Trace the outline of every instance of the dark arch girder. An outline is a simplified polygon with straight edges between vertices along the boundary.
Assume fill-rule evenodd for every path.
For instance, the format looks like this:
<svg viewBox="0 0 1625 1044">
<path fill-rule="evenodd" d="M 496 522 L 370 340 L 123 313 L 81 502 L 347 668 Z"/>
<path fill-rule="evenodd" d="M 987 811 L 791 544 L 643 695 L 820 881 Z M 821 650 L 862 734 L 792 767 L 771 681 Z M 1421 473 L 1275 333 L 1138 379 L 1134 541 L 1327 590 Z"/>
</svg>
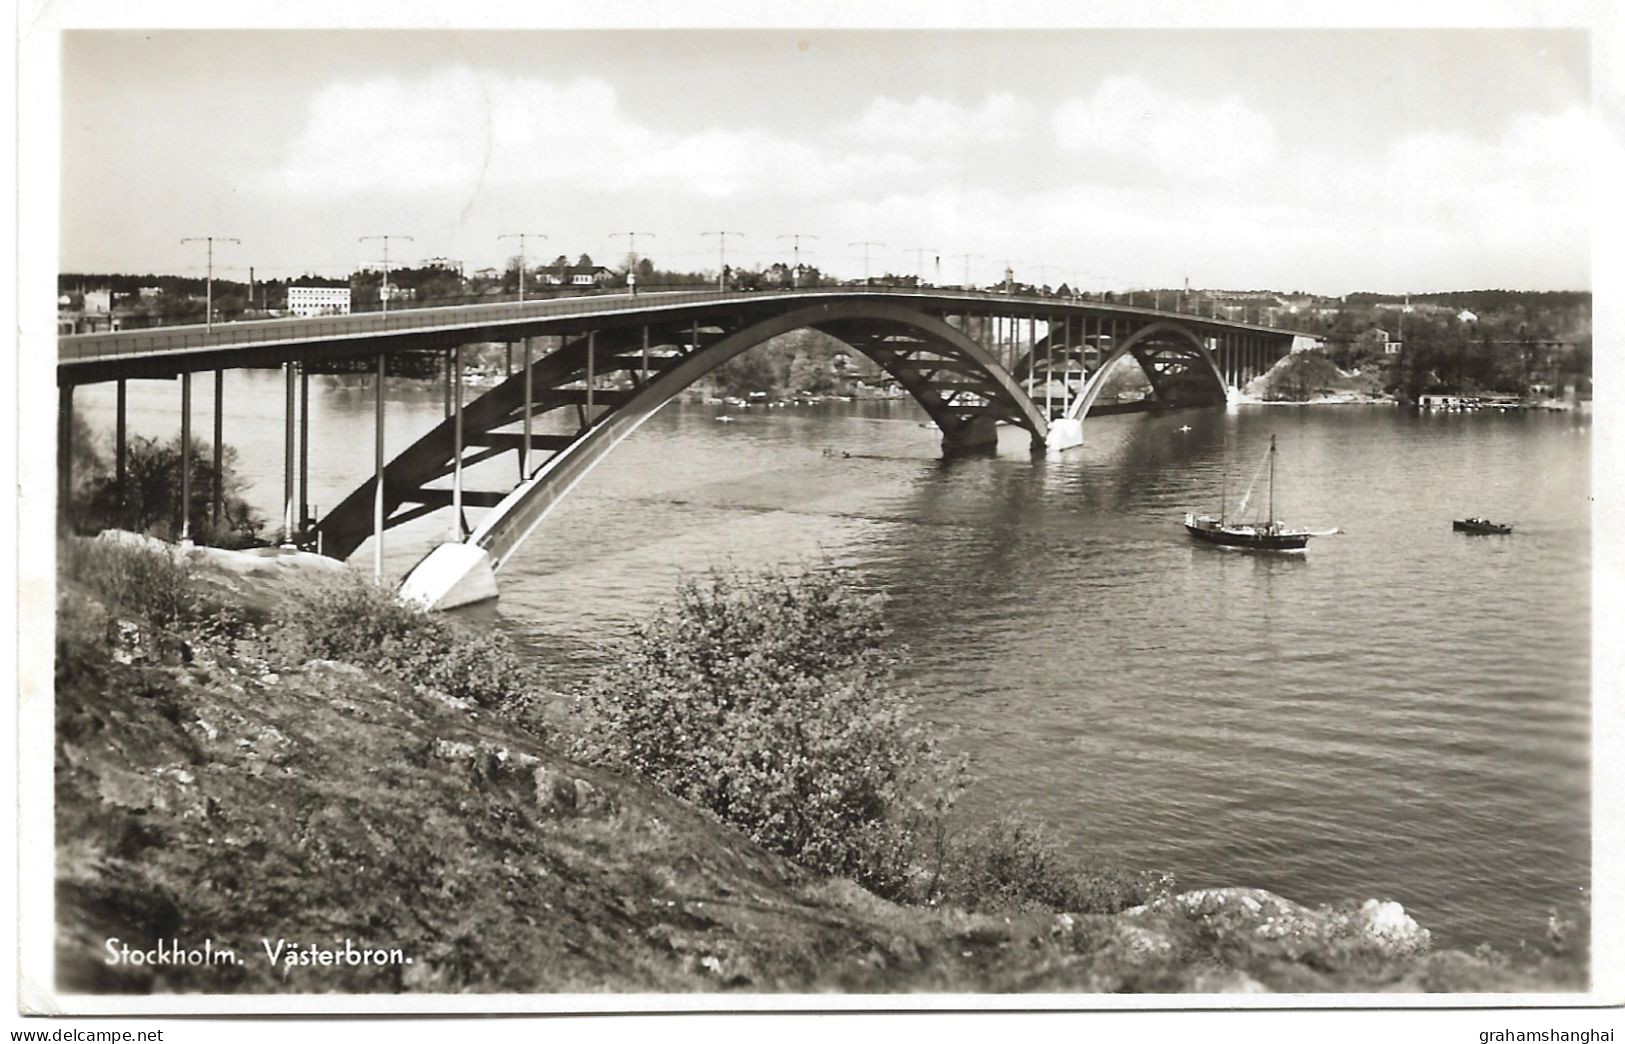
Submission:
<svg viewBox="0 0 1625 1044">
<path fill-rule="evenodd" d="M 588 338 L 582 337 L 532 364 L 533 416 L 574 406 L 580 422 L 574 434 L 533 435 L 531 475 L 517 475 L 518 486 L 507 492 L 463 490 L 464 505 L 493 508 L 466 537 L 500 565 L 546 515 L 611 449 L 685 388 L 730 359 L 775 336 L 805 327 L 821 329 L 874 360 L 914 396 L 942 431 L 946 449 L 989 439 L 1000 420 L 1027 428 L 1036 447 L 1045 441 L 1049 422 L 993 356 L 945 320 L 891 301 L 835 302 L 814 305 L 727 330 L 714 324 L 650 329 L 649 371 L 643 371 L 642 326 L 597 332 L 592 353 L 595 373 L 627 372 L 634 387 L 627 389 L 592 388 L 593 405 L 609 407 L 595 416 L 586 415 Z M 455 470 L 453 421 L 449 417 L 392 460 L 383 471 L 386 529 L 451 503 L 450 490 L 431 486 Z M 464 407 L 464 468 L 522 446 L 523 433 L 503 430 L 524 421 L 524 375 L 522 370 Z M 372 533 L 375 484 L 369 479 L 318 524 L 325 554 L 346 558 Z"/>
<path fill-rule="evenodd" d="M 1090 376 L 1081 393 L 1072 402 L 1066 414 L 1068 419 L 1082 422 L 1096 402 L 1114 366 L 1126 355 L 1132 355 L 1145 372 L 1159 400 L 1170 401 L 1224 403 L 1228 393 L 1223 376 L 1205 342 L 1189 328 L 1176 322 L 1157 321 L 1140 328 L 1113 349 Z"/>
<path fill-rule="evenodd" d="M 1087 349 L 1081 344 L 1061 345 L 1054 325 L 1014 365 L 1012 375 L 1038 403 L 1044 399 L 1043 388 L 1058 376 L 1068 387 L 1068 396 L 1050 399 L 1054 418 L 1081 419 L 1088 409 L 1078 412 L 1069 408 L 1074 399 L 1081 399 L 1094 379 L 1103 376 L 1123 355 L 1132 355 L 1152 385 L 1156 402 L 1172 404 L 1204 404 L 1224 401 L 1226 389 L 1223 374 L 1205 341 L 1187 326 L 1166 320 L 1152 320 L 1129 334 L 1120 345 L 1091 370 L 1077 364 Z"/>
</svg>

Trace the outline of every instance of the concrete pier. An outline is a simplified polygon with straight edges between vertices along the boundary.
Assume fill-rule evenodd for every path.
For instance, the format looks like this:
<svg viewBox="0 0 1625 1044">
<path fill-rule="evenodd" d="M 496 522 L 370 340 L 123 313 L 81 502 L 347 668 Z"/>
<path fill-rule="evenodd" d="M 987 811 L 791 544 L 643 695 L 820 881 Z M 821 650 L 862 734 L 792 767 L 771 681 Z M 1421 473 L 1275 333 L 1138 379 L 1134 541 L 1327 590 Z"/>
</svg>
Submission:
<svg viewBox="0 0 1625 1044">
<path fill-rule="evenodd" d="M 400 585 L 399 594 L 401 598 L 434 610 L 446 610 L 494 599 L 499 595 L 491 556 L 482 548 L 473 544 L 447 542 L 436 547 L 411 572 Z"/>
</svg>

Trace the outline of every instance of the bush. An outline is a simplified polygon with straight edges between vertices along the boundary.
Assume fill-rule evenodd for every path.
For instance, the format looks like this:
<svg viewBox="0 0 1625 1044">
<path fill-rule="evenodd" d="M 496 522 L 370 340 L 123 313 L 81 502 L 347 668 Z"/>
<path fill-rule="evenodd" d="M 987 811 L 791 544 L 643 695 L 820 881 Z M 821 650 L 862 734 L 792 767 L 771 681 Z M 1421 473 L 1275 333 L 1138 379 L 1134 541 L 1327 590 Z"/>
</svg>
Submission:
<svg viewBox="0 0 1625 1044">
<path fill-rule="evenodd" d="M 905 886 L 918 850 L 961 784 L 963 768 L 908 719 L 904 698 L 891 681 L 896 659 L 888 650 L 881 598 L 858 595 L 832 570 L 799 574 L 720 572 L 681 583 L 676 601 L 640 630 L 622 661 L 599 675 L 576 697 L 581 731 L 576 753 L 638 774 L 744 830 L 755 841 L 821 873 L 852 877 L 884 894 L 895 894 Z"/>
<path fill-rule="evenodd" d="M 476 631 L 452 619 L 399 600 L 393 592 L 357 574 L 348 574 L 310 584 L 278 611 L 271 631 L 272 648 L 281 659 L 297 664 L 311 658 L 339 660 L 391 674 L 412 683 L 429 686 L 484 707 L 513 711 L 526 707 L 533 697 L 534 673 L 510 648 L 501 632 Z"/>
<path fill-rule="evenodd" d="M 971 911 L 1115 913 L 1172 892 L 1172 878 L 1158 873 L 1129 873 L 1114 869 L 1081 865 L 1064 854 L 1052 833 L 1040 823 L 1020 814 L 1002 818 L 983 829 L 960 837 L 946 847 L 940 879 L 933 899 Z"/>
<path fill-rule="evenodd" d="M 83 585 L 115 612 L 137 616 L 162 627 L 171 628 L 202 621 L 221 609 L 218 600 L 206 595 L 195 581 L 190 563 L 173 549 L 105 540 L 71 539 L 59 543 L 59 567 L 62 577 Z"/>
</svg>

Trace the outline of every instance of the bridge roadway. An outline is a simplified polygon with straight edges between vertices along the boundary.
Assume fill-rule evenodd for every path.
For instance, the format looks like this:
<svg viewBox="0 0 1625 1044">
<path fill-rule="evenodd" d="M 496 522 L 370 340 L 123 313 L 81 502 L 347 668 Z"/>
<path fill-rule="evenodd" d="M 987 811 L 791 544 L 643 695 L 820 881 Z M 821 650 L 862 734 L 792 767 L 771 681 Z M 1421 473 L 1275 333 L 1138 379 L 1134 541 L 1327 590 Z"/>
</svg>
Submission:
<svg viewBox="0 0 1625 1044">
<path fill-rule="evenodd" d="M 783 309 L 806 302 L 881 297 L 942 314 L 1177 320 L 1212 336 L 1220 332 L 1292 338 L 1291 330 L 1199 315 L 1092 300 L 934 288 L 835 286 L 784 290 L 651 292 L 541 299 L 522 302 L 414 308 L 336 316 L 244 321 L 218 324 L 159 327 L 58 337 L 58 385 L 104 382 L 121 378 L 167 377 L 220 368 L 267 367 L 293 361 L 405 351 L 440 350 L 460 344 L 512 341 L 528 336 L 553 335 L 632 322 L 684 322 L 723 310 Z"/>
<path fill-rule="evenodd" d="M 115 481 L 125 482 L 124 381 L 181 378 L 181 442 L 190 454 L 190 377 L 205 370 L 215 373 L 214 451 L 220 474 L 223 370 L 282 366 L 287 377 L 283 538 L 344 558 L 372 537 L 375 571 L 381 572 L 384 530 L 449 506 L 449 538 L 412 571 L 402 590 L 444 608 L 496 595 L 494 572 L 589 470 L 660 407 L 727 360 L 771 338 L 802 328 L 818 329 L 872 359 L 917 400 L 942 431 L 945 453 L 992 445 L 999 423 L 1026 428 L 1036 451 L 1058 452 L 1082 443 L 1082 425 L 1118 360 L 1132 356 L 1150 383 L 1149 405 L 1213 404 L 1292 349 L 1292 330 L 1099 301 L 946 289 L 844 286 L 770 291 L 618 294 L 64 336 L 59 339 L 59 503 L 67 504 L 73 388 L 83 383 L 119 382 Z M 312 368 L 361 357 L 375 373 L 376 438 L 374 474 L 320 520 L 307 518 L 308 414 L 308 376 Z M 446 418 L 388 462 L 383 451 L 384 382 L 392 355 L 412 354 L 445 360 Z M 462 386 L 464 345 L 494 342 L 523 346 L 523 364 L 503 381 L 465 404 Z M 512 451 L 516 456 L 515 486 L 492 490 L 464 489 L 464 468 Z M 191 534 L 191 464 L 182 466 L 182 540 Z M 535 355 L 537 337 L 557 338 L 556 348 Z M 490 509 L 474 526 L 465 515 L 469 507 Z M 223 499 L 216 483 L 211 514 L 218 521 Z"/>
</svg>

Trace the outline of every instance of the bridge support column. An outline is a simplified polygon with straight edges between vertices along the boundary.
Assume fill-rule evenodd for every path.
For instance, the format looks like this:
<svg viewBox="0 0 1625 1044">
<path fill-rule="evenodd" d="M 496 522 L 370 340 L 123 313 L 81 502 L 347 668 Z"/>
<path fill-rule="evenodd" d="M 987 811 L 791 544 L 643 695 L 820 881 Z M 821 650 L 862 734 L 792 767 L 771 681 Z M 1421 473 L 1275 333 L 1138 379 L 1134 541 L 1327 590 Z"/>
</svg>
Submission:
<svg viewBox="0 0 1625 1044">
<path fill-rule="evenodd" d="M 212 443 L 213 468 L 211 510 L 211 523 L 217 527 L 221 524 L 223 517 L 224 485 L 223 466 L 223 400 L 224 388 L 223 369 L 216 369 L 214 373 L 214 389 Z"/>
<path fill-rule="evenodd" d="M 991 416 L 979 414 L 968 418 L 949 432 L 945 432 L 942 439 L 942 449 L 945 454 L 951 455 L 969 450 L 996 446 L 998 439 L 996 420 Z"/>
<path fill-rule="evenodd" d="M 1053 420 L 1053 409 L 1052 396 L 1054 377 L 1054 350 L 1055 330 L 1053 317 L 1049 317 L 1047 321 L 1046 344 L 1046 377 L 1044 398 L 1045 402 L 1045 420 Z"/>
<path fill-rule="evenodd" d="M 376 363 L 375 392 L 375 457 L 373 530 L 374 546 L 374 582 L 381 582 L 383 573 L 385 495 L 384 480 L 385 451 L 384 440 L 384 400 L 386 365 L 386 355 L 379 352 Z"/>
<path fill-rule="evenodd" d="M 64 533 L 71 531 L 72 452 L 73 416 L 73 385 L 64 385 L 59 388 L 59 404 L 57 438 L 57 522 L 59 532 Z"/>
<path fill-rule="evenodd" d="M 523 416 L 523 438 L 520 450 L 520 480 L 525 482 L 530 476 L 529 464 L 531 446 L 533 397 L 532 342 L 530 337 L 525 337 L 523 344 L 523 363 L 524 367 L 523 382 L 524 393 Z"/>
<path fill-rule="evenodd" d="M 191 413 L 191 372 L 182 372 L 180 376 L 181 382 L 181 497 L 180 542 L 184 544 L 191 542 L 190 523 L 192 480 Z"/>
<path fill-rule="evenodd" d="M 462 499 L 463 457 L 463 368 L 462 345 L 454 349 L 454 379 L 453 406 L 454 430 L 451 541 L 460 542 L 464 536 Z"/>
<path fill-rule="evenodd" d="M 306 363 L 299 363 L 300 396 L 299 419 L 299 442 L 297 532 L 305 532 L 308 516 L 309 410 L 309 375 Z"/>
<path fill-rule="evenodd" d="M 119 522 L 123 525 L 127 504 L 127 450 L 126 431 L 127 409 L 127 389 L 125 379 L 120 379 L 117 383 L 115 431 L 115 487 L 119 512 Z"/>
<path fill-rule="evenodd" d="M 296 407 L 294 362 L 284 363 L 285 393 L 284 442 L 284 490 L 283 543 L 292 542 L 294 529 L 295 496 L 294 485 L 295 453 L 295 413 Z"/>
</svg>

